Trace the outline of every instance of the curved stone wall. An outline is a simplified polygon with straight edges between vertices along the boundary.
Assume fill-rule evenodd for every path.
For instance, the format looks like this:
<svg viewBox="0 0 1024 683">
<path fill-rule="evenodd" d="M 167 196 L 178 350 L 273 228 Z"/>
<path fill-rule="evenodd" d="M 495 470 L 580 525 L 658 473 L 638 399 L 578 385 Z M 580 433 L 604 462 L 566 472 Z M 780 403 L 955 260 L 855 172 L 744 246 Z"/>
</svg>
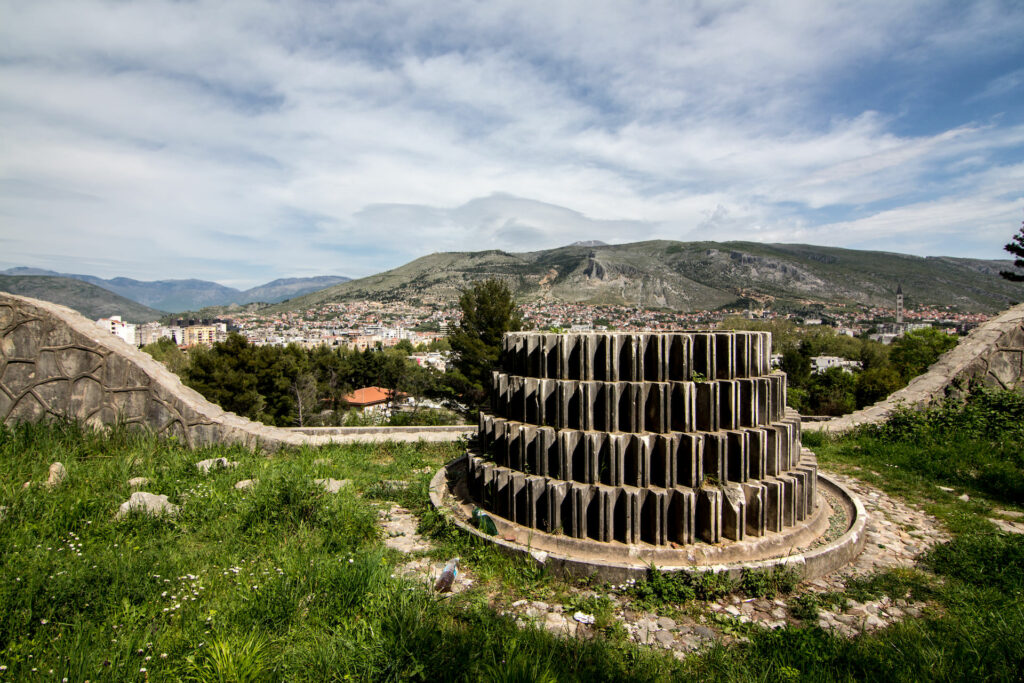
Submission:
<svg viewBox="0 0 1024 683">
<path fill-rule="evenodd" d="M 508 521 L 541 532 L 590 541 L 662 546 L 744 540 L 802 525 L 816 511 L 816 465 L 811 454 L 800 447 L 800 416 L 785 410 L 785 375 L 770 372 L 770 334 L 761 332 L 696 332 L 690 333 L 568 335 L 521 333 L 505 335 L 502 368 L 493 373 L 492 410 L 481 414 L 478 449 L 470 454 L 466 463 L 469 495 L 483 508 Z"/>
<path fill-rule="evenodd" d="M 922 375 L 915 378 L 905 387 L 878 403 L 849 415 L 817 423 L 804 422 L 804 429 L 837 432 L 847 431 L 860 424 L 871 424 L 884 421 L 897 406 L 926 405 L 945 396 L 962 392 L 973 382 L 980 382 L 988 386 L 1006 389 L 1024 389 L 1024 304 L 1020 304 L 987 321 L 972 331 L 952 349 L 946 353 Z"/>
<path fill-rule="evenodd" d="M 351 434 L 339 429 L 295 431 L 262 425 L 221 409 L 181 383 L 179 378 L 154 359 L 70 309 L 51 303 L 0 292 L 0 422 L 44 419 L 48 417 L 73 418 L 93 425 L 122 422 L 173 437 L 192 447 L 221 443 L 237 443 L 274 449 L 283 446 L 316 445 L 334 442 L 392 440 L 455 440 L 473 429 L 444 429 L 355 431 Z"/>
</svg>

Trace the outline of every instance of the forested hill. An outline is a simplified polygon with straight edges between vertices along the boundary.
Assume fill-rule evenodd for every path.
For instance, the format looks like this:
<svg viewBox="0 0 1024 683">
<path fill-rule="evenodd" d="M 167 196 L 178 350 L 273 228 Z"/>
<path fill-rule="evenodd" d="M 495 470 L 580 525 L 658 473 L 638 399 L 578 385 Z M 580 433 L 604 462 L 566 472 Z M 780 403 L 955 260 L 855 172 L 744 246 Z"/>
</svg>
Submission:
<svg viewBox="0 0 1024 683">
<path fill-rule="evenodd" d="M 438 253 L 426 256 L 389 271 L 344 283 L 275 306 L 270 310 L 295 310 L 326 302 L 365 299 L 452 302 L 469 283 L 490 277 L 505 280 L 520 301 L 576 302 L 664 307 L 682 311 L 709 310 L 750 299 L 778 306 L 797 306 L 811 302 L 892 306 L 897 285 L 902 285 L 908 306 L 952 306 L 954 310 L 993 313 L 1024 299 L 1024 285 L 1003 280 L 998 273 L 1013 266 L 1010 260 L 983 260 L 946 257 L 921 257 L 892 253 L 789 244 L 652 241 L 617 245 L 572 246 L 526 253 L 494 251 Z"/>
<path fill-rule="evenodd" d="M 0 272 L 0 275 L 17 276 L 46 276 L 79 280 L 152 308 L 172 312 L 190 311 L 210 306 L 224 306 L 254 302 L 274 303 L 313 292 L 349 280 L 342 276 L 324 276 L 278 279 L 247 290 L 239 290 L 206 280 L 189 279 L 142 281 L 124 277 L 105 279 L 89 275 L 60 273 L 36 268 L 16 267 Z M 38 287 L 39 299 L 57 301 L 44 295 L 45 289 Z"/>
<path fill-rule="evenodd" d="M 121 315 L 126 321 L 137 322 L 147 322 L 159 319 L 163 313 L 92 284 L 71 278 L 33 275 L 18 276 L 0 275 L 0 290 L 51 302 L 66 306 L 93 320 L 114 315 Z"/>
</svg>

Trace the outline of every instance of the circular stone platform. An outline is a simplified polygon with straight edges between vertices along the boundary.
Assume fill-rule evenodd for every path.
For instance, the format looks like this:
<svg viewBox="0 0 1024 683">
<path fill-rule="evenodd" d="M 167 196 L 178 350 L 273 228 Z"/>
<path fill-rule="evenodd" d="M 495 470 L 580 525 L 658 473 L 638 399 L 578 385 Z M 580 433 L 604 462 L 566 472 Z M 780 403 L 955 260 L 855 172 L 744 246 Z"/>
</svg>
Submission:
<svg viewBox="0 0 1024 683">
<path fill-rule="evenodd" d="M 527 557 L 557 576 L 592 577 L 614 583 L 644 578 L 652 564 L 662 571 L 725 572 L 736 578 L 746 569 L 769 569 L 780 566 L 792 568 L 805 580 L 822 577 L 850 563 L 865 547 L 867 514 L 860 500 L 844 486 L 823 473 L 818 473 L 818 483 L 842 509 L 834 511 L 824 497 L 819 495 L 820 510 L 815 514 L 814 523 L 793 534 L 769 534 L 766 544 L 728 543 L 702 546 L 697 553 L 693 548 L 668 552 L 651 546 L 618 544 L 593 546 L 581 552 L 577 539 L 538 532 L 492 515 L 499 534 L 492 536 L 480 531 L 472 522 L 472 513 L 476 506 L 465 493 L 467 455 L 450 462 L 435 474 L 430 484 L 430 499 L 435 508 L 445 513 L 452 522 L 465 532 L 496 545 L 509 555 Z M 842 516 L 847 526 L 839 538 L 823 543 L 819 540 L 836 512 Z"/>
<path fill-rule="evenodd" d="M 786 408 L 786 376 L 770 369 L 771 337 L 765 332 L 682 332 L 647 334 L 567 334 L 517 333 L 504 336 L 501 368 L 493 373 L 490 410 L 481 412 L 477 440 L 465 456 L 448 464 L 432 481 L 431 495 L 435 506 L 451 511 L 455 523 L 513 552 L 527 553 L 560 572 L 620 580 L 646 571 L 651 564 L 667 569 L 739 570 L 741 566 L 798 565 L 805 577 L 820 576 L 852 558 L 863 545 L 863 510 L 851 494 L 818 475 L 814 454 L 800 445 L 800 416 Z M 469 521 L 478 509 L 486 513 L 498 528 L 495 536 L 482 535 Z M 845 522 L 847 534 L 822 546 L 826 532 Z M 816 489 L 820 480 L 829 495 Z"/>
</svg>

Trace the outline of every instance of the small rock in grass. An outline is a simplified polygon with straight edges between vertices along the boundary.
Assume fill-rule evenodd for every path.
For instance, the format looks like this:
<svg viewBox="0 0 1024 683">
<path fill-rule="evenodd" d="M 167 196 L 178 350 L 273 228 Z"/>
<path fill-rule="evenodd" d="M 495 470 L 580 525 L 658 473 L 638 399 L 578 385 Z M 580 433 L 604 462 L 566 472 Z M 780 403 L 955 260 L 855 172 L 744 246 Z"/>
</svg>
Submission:
<svg viewBox="0 0 1024 683">
<path fill-rule="evenodd" d="M 122 503 L 114 519 L 121 519 L 132 513 L 143 513 L 158 516 L 163 515 L 174 516 L 178 510 L 178 506 L 169 502 L 167 495 L 159 495 L 146 492 L 134 492 L 127 501 Z"/>
<path fill-rule="evenodd" d="M 965 493 L 959 496 L 958 499 L 964 502 L 968 502 L 970 499 L 969 495 Z"/>
<path fill-rule="evenodd" d="M 145 486 L 151 483 L 149 478 L 145 477 L 136 477 L 128 480 L 128 486 L 132 489 L 140 488 Z"/>
<path fill-rule="evenodd" d="M 67 473 L 65 468 L 61 462 L 54 462 L 49 469 L 49 475 L 45 485 L 48 488 L 52 489 L 60 485 L 67 477 Z"/>
<path fill-rule="evenodd" d="M 327 493 L 337 493 L 343 487 L 351 484 L 351 480 L 346 479 L 342 480 L 338 480 L 331 478 L 325 479 L 314 479 L 315 483 L 323 488 Z"/>
<path fill-rule="evenodd" d="M 658 617 L 657 625 L 660 629 L 669 630 L 676 628 L 676 622 L 672 619 L 668 617 Z"/>
<path fill-rule="evenodd" d="M 562 633 L 566 631 L 566 623 L 564 619 L 560 614 L 548 613 L 545 618 L 544 628 L 549 631 L 558 634 Z"/>
<path fill-rule="evenodd" d="M 238 482 L 234 485 L 234 489 L 243 490 L 250 489 L 256 486 L 258 479 L 246 479 Z"/>
<path fill-rule="evenodd" d="M 239 462 L 229 461 L 223 457 L 201 460 L 196 463 L 196 467 L 203 473 L 207 473 L 212 469 L 223 469 L 234 468 L 238 466 Z"/>
<path fill-rule="evenodd" d="M 699 625 L 694 625 L 693 630 L 694 634 L 704 639 L 713 639 L 718 637 L 715 631 L 705 626 Z"/>
<path fill-rule="evenodd" d="M 573 616 L 574 620 L 582 624 L 593 624 L 595 621 L 595 616 L 585 613 L 581 611 L 576 611 Z"/>
</svg>

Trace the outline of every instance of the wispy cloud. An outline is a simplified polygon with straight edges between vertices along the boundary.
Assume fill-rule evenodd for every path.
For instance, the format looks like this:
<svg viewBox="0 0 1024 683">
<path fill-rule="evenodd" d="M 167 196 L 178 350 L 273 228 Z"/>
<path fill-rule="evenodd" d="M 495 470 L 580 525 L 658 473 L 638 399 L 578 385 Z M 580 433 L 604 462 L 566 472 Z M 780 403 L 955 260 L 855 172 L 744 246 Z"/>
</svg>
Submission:
<svg viewBox="0 0 1024 683">
<path fill-rule="evenodd" d="M 1024 8 L 1013 2 L 728 2 L 724 3 L 500 2 L 364 2 L 105 2 L 85 0 L 26 3 L 0 2 L 0 219 L 4 264 L 80 271 L 90 263 L 98 276 L 199 277 L 249 286 L 281 276 L 333 273 L 363 276 L 433 251 L 493 248 L 526 251 L 588 239 L 755 239 L 998 258 L 1024 207 L 1019 160 L 1024 152 L 1024 104 L 1020 96 Z"/>
</svg>

